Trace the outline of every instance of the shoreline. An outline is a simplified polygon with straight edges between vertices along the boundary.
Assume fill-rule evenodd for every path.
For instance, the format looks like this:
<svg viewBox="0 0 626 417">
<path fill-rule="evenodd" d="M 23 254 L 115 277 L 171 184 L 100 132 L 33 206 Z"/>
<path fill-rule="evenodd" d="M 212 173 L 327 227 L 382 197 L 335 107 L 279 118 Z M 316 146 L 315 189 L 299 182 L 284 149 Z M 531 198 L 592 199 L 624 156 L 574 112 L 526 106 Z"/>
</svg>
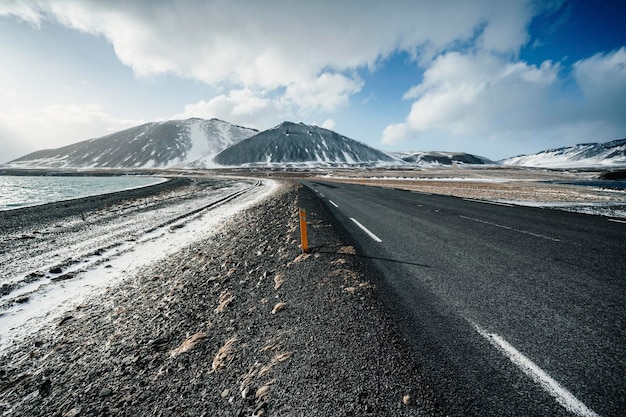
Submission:
<svg viewBox="0 0 626 417">
<path fill-rule="evenodd" d="M 320 210 L 312 193 L 289 185 L 233 218 L 216 233 L 146 268 L 136 278 L 111 289 L 95 303 L 82 303 L 58 321 L 51 332 L 34 335 L 21 346 L 0 356 L 0 411 L 5 414 L 46 415 L 303 415 L 395 415 L 399 416 L 442 415 L 438 400 L 421 379 L 419 369 L 375 297 L 375 283 L 368 280 L 352 247 L 346 246 Z M 307 207 L 312 254 L 302 255 L 297 242 L 297 206 Z"/>
<path fill-rule="evenodd" d="M 188 185 L 192 180 L 188 178 L 171 178 L 160 183 L 107 193 L 52 202 L 31 206 L 21 207 L 9 210 L 0 210 L 0 234 L 8 233 L 24 225 L 35 226 L 44 222 L 70 217 L 88 211 L 94 211 L 128 200 L 143 198 L 169 191 Z"/>
<path fill-rule="evenodd" d="M 129 175 L 111 176 L 85 176 L 75 177 L 42 175 L 33 177 L 15 176 L 6 176 L 0 175 L 0 181 L 7 185 L 10 191 L 2 196 L 0 203 L 0 211 L 16 210 L 27 207 L 42 206 L 52 203 L 65 202 L 88 197 L 95 197 L 147 187 L 170 181 L 171 178 L 152 176 Z M 25 183 L 14 178 L 29 178 Z M 7 184 L 3 179 L 10 178 Z M 73 178 L 69 181 L 65 181 L 64 178 Z M 46 193 L 40 193 L 43 188 Z M 32 190 L 39 190 L 33 194 Z M 19 195 L 19 201 L 15 200 Z M 78 177 L 78 181 L 73 179 Z"/>
<path fill-rule="evenodd" d="M 82 298 L 99 293 L 133 276 L 142 266 L 167 256 L 194 241 L 205 238 L 221 227 L 221 222 L 274 190 L 276 185 L 261 186 L 249 181 L 206 179 L 196 179 L 169 186 L 138 189 L 114 193 L 94 199 L 89 198 L 61 203 L 53 203 L 45 208 L 33 208 L 13 214 L 11 223 L 3 223 L 2 232 L 3 240 L 0 246 L 0 260 L 4 265 L 3 275 L 0 280 L 0 348 L 7 346 L 31 332 L 43 327 L 67 310 L 65 306 L 79 303 Z M 28 221 L 33 215 L 36 221 Z"/>
</svg>

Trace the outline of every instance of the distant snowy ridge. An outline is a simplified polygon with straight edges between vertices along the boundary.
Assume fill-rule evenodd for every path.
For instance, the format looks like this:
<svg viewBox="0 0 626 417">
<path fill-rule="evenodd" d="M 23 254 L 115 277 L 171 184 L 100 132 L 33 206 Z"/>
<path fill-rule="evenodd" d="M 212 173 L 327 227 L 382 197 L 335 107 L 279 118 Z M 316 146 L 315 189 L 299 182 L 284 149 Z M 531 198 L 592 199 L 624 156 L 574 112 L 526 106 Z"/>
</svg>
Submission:
<svg viewBox="0 0 626 417">
<path fill-rule="evenodd" d="M 541 167 L 550 168 L 563 168 L 622 167 L 626 166 L 626 139 L 622 139 L 604 143 L 596 143 L 580 144 L 561 148 L 542 151 L 534 154 L 517 156 L 500 161 L 501 164 L 511 166 Z"/>
<path fill-rule="evenodd" d="M 183 169 L 233 167 L 304 168 L 361 167 L 441 167 L 457 165 L 474 165 L 495 164 L 487 158 L 460 152 L 408 152 L 386 153 L 358 141 L 320 127 L 301 123 L 285 122 L 271 129 L 262 132 L 216 119 L 191 118 L 186 120 L 173 120 L 149 123 L 97 138 L 54 149 L 40 150 L 4 164 L 4 168 L 78 169 L 110 168 L 114 169 L 177 168 Z"/>
<path fill-rule="evenodd" d="M 475 165 L 486 165 L 497 164 L 494 162 L 484 157 L 461 152 L 437 152 L 407 151 L 405 152 L 391 152 L 390 154 L 400 159 L 409 164 L 421 167 L 448 166 L 457 164 L 462 165 L 466 164 Z"/>
<path fill-rule="evenodd" d="M 17 168 L 158 168 L 176 167 L 203 167 L 212 166 L 212 160 L 215 155 L 228 147 L 256 134 L 257 130 L 234 125 L 217 119 L 206 120 L 197 118 L 148 123 L 105 136 L 54 149 L 37 151 L 7 163 L 5 166 Z"/>
<path fill-rule="evenodd" d="M 226 149 L 213 158 L 216 163 L 224 166 L 263 167 L 315 167 L 386 166 L 402 164 L 403 162 L 394 157 L 355 140 L 348 138 L 328 129 L 301 123 L 284 122 L 279 125 L 240 142 Z"/>
</svg>

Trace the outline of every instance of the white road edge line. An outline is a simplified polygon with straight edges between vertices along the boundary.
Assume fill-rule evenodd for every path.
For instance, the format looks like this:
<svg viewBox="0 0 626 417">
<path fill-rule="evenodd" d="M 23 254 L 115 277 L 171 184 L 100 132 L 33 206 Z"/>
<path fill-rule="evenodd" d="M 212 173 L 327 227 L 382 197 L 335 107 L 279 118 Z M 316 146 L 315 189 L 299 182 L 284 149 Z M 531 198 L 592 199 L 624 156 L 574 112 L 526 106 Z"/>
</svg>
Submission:
<svg viewBox="0 0 626 417">
<path fill-rule="evenodd" d="M 508 230 L 515 231 L 520 233 L 529 235 L 557 242 L 561 242 L 560 239 L 531 232 L 513 228 L 511 227 L 502 225 L 495 223 L 461 215 L 459 217 L 469 220 L 481 223 L 490 225 Z"/>
<path fill-rule="evenodd" d="M 331 200 L 328 200 L 330 204 L 332 204 L 334 207 L 339 208 L 339 206 Z"/>
<path fill-rule="evenodd" d="M 515 206 L 510 204 L 498 202 L 485 200 L 480 200 L 467 198 L 463 198 L 463 200 L 467 201 L 480 203 L 487 204 L 503 206 L 508 207 L 513 207 Z"/>
<path fill-rule="evenodd" d="M 349 218 L 360 228 L 366 233 L 375 241 L 381 243 L 382 243 L 382 240 L 379 238 L 364 226 L 355 219 L 351 217 Z"/>
<path fill-rule="evenodd" d="M 470 322 L 478 333 L 486 339 L 506 356 L 527 375 L 542 387 L 548 393 L 552 396 L 568 411 L 582 417 L 601 417 L 590 409 L 565 388 L 528 358 L 525 356 L 503 338 L 497 334 L 493 333 L 489 333 L 471 321 Z"/>
<path fill-rule="evenodd" d="M 610 221 L 620 223 L 626 223 L 626 220 L 612 219 L 607 219 Z"/>
</svg>

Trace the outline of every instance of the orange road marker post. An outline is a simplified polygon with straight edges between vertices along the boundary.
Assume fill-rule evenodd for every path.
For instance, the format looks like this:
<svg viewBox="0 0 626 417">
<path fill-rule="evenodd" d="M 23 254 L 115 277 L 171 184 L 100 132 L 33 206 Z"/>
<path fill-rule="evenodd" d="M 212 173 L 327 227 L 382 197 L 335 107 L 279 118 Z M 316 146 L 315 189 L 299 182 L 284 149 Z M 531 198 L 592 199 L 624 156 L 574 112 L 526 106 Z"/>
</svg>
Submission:
<svg viewBox="0 0 626 417">
<path fill-rule="evenodd" d="M 306 220 L 306 213 L 304 209 L 300 209 L 299 212 L 301 239 L 301 241 L 302 252 L 307 253 L 309 249 L 308 246 L 308 240 Z"/>
</svg>

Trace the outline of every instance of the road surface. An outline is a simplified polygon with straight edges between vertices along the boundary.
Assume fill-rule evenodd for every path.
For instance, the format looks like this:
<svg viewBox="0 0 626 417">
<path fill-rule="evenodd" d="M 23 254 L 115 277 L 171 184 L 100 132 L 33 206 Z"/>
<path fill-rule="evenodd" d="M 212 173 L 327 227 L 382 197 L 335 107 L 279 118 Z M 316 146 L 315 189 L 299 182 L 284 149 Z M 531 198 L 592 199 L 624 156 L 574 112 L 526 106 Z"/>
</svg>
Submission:
<svg viewBox="0 0 626 417">
<path fill-rule="evenodd" d="M 626 409 L 626 223 L 601 217 L 364 186 L 321 182 L 305 182 L 318 196 L 337 224 L 354 242 L 359 256 L 367 260 L 378 280 L 381 295 L 434 390 L 440 395 L 449 414 L 461 416 L 625 416 Z"/>
</svg>

